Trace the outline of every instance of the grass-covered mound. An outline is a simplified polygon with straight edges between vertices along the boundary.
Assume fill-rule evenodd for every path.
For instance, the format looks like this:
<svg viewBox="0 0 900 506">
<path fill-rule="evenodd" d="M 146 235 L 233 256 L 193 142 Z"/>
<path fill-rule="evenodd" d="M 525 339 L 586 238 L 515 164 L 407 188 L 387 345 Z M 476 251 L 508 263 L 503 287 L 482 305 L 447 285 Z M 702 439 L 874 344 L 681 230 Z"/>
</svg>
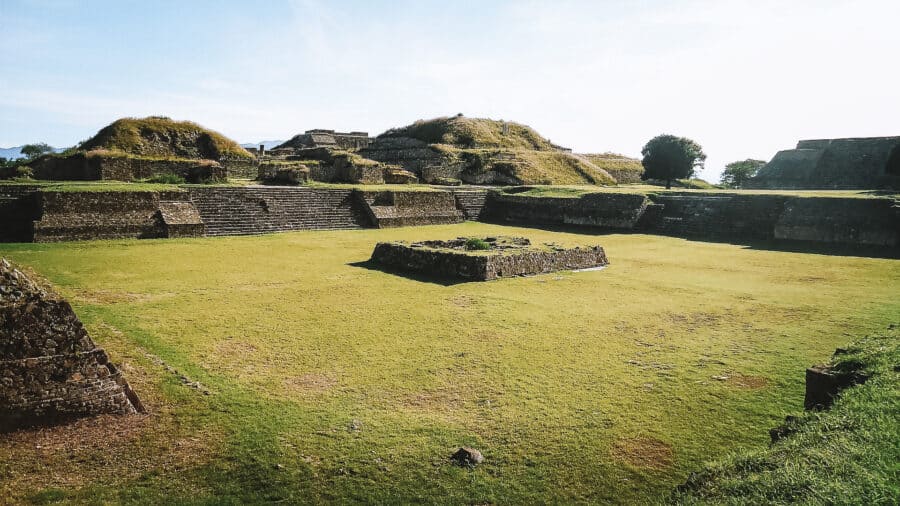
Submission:
<svg viewBox="0 0 900 506">
<path fill-rule="evenodd" d="M 450 179 L 473 184 L 494 184 L 507 185 L 530 184 L 575 184 L 612 185 L 617 181 L 607 172 L 582 156 L 573 154 L 553 144 L 530 127 L 518 123 L 479 118 L 468 118 L 460 115 L 419 121 L 404 127 L 392 129 L 378 136 L 372 145 L 360 151 L 363 155 L 384 162 L 398 164 L 415 173 L 427 183 Z"/>
<path fill-rule="evenodd" d="M 184 158 L 220 160 L 224 158 L 252 158 L 251 154 L 234 141 L 220 134 L 189 121 L 176 121 L 166 117 L 153 116 L 144 118 L 126 118 L 120 119 L 103 128 L 93 137 L 85 141 L 79 146 L 79 150 L 88 151 L 100 149 L 134 155 L 164 158 Z"/>
<path fill-rule="evenodd" d="M 582 155 L 597 167 L 603 169 L 616 179 L 619 184 L 634 183 L 639 183 L 644 170 L 641 160 L 614 153 L 609 152 L 597 154 L 586 154 Z"/>
<path fill-rule="evenodd" d="M 807 412 L 784 426 L 791 433 L 767 449 L 742 453 L 717 463 L 690 478 L 673 496 L 673 502 L 683 504 L 900 504 L 900 368 L 900 329 L 893 327 L 885 332 L 865 338 L 834 357 L 832 370 L 863 373 L 871 377 L 865 384 L 844 390 L 830 410 Z"/>
<path fill-rule="evenodd" d="M 444 117 L 426 120 L 420 120 L 410 125 L 389 130 L 379 136 L 379 138 L 392 137 L 404 137 L 416 139 L 429 144 L 446 144 L 461 148 L 510 148 L 549 151 L 554 149 L 550 141 L 542 137 L 531 127 L 517 123 L 480 118 L 470 118 L 459 115 L 454 117 Z"/>
</svg>

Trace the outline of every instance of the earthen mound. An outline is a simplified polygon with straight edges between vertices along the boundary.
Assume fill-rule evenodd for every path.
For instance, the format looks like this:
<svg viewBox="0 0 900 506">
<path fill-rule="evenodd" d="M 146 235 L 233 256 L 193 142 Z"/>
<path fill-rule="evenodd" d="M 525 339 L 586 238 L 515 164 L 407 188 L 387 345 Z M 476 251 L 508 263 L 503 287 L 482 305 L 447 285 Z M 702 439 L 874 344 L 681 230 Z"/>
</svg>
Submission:
<svg viewBox="0 0 900 506">
<path fill-rule="evenodd" d="M 214 160 L 241 158 L 249 159 L 253 156 L 236 142 L 190 121 L 176 121 L 166 117 L 152 116 L 144 118 L 126 118 L 120 119 L 103 128 L 93 137 L 82 143 L 78 148 L 83 151 L 106 150 L 140 156 L 166 158 L 209 159 Z"/>
<path fill-rule="evenodd" d="M 460 115 L 419 121 L 404 127 L 392 129 L 380 135 L 369 145 L 360 149 L 359 153 L 366 158 L 399 166 L 415 175 L 425 182 L 439 184 L 452 184 L 456 183 L 510 185 L 531 184 L 615 184 L 616 180 L 585 157 L 574 154 L 568 149 L 554 144 L 529 127 L 518 123 L 479 118 L 468 118 Z"/>
</svg>

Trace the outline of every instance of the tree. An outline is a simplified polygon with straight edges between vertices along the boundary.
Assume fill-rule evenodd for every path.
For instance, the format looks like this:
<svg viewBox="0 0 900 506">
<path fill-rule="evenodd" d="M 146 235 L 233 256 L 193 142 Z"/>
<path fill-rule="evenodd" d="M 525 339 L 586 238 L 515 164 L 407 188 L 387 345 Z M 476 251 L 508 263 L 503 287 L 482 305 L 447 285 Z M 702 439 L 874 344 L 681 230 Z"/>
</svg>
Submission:
<svg viewBox="0 0 900 506">
<path fill-rule="evenodd" d="M 642 149 L 644 173 L 641 177 L 645 180 L 650 179 L 666 180 L 666 189 L 671 189 L 672 179 L 690 178 L 697 168 L 702 168 L 706 158 L 701 146 L 691 139 L 665 134 L 652 138 Z"/>
<path fill-rule="evenodd" d="M 21 153 L 26 156 L 27 160 L 32 160 L 42 155 L 53 152 L 54 148 L 45 143 L 37 143 L 35 144 L 27 144 L 21 148 Z"/>
<path fill-rule="evenodd" d="M 767 163 L 763 160 L 749 159 L 741 161 L 737 161 L 727 164 L 724 169 L 719 182 L 726 188 L 743 188 L 747 181 L 756 175 L 760 168 L 761 168 Z"/>
</svg>

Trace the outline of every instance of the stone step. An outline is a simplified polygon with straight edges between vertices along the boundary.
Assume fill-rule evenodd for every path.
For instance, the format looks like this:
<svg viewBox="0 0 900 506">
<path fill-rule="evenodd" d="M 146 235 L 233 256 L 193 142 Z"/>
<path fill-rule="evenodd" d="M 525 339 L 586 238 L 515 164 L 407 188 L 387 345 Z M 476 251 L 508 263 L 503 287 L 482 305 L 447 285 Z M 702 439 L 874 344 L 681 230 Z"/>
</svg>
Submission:
<svg viewBox="0 0 900 506">
<path fill-rule="evenodd" d="M 365 226 L 367 221 L 352 194 L 352 190 L 343 190 L 277 187 L 245 187 L 241 188 L 207 188 L 192 190 L 191 197 L 206 225 L 207 235 L 244 235 L 310 229 L 353 229 Z"/>
</svg>

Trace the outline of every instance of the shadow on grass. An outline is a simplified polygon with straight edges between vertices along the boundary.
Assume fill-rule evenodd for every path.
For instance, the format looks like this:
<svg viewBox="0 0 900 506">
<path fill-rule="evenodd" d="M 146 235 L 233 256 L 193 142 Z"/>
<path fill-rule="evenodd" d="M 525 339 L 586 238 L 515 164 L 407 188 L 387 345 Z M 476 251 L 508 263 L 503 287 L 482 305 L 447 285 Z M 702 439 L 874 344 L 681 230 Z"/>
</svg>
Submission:
<svg viewBox="0 0 900 506">
<path fill-rule="evenodd" d="M 731 244 L 748 249 L 839 256 L 851 256 L 873 258 L 900 259 L 900 245 L 896 247 L 815 242 L 811 241 L 742 239 L 738 237 L 719 236 L 715 237 L 704 237 L 684 235 L 665 234 L 648 230 L 628 230 L 598 227 L 573 225 L 556 225 L 513 222 L 484 221 L 489 224 L 530 228 L 551 232 L 568 233 L 588 236 L 619 235 L 656 235 L 679 238 L 697 242 Z"/>
<path fill-rule="evenodd" d="M 406 278 L 415 281 L 434 284 L 442 286 L 452 286 L 465 283 L 478 283 L 479 281 L 435 276 L 422 273 L 413 272 L 386 267 L 371 260 L 365 260 L 367 261 L 353 262 L 346 265 L 398 276 Z"/>
</svg>

